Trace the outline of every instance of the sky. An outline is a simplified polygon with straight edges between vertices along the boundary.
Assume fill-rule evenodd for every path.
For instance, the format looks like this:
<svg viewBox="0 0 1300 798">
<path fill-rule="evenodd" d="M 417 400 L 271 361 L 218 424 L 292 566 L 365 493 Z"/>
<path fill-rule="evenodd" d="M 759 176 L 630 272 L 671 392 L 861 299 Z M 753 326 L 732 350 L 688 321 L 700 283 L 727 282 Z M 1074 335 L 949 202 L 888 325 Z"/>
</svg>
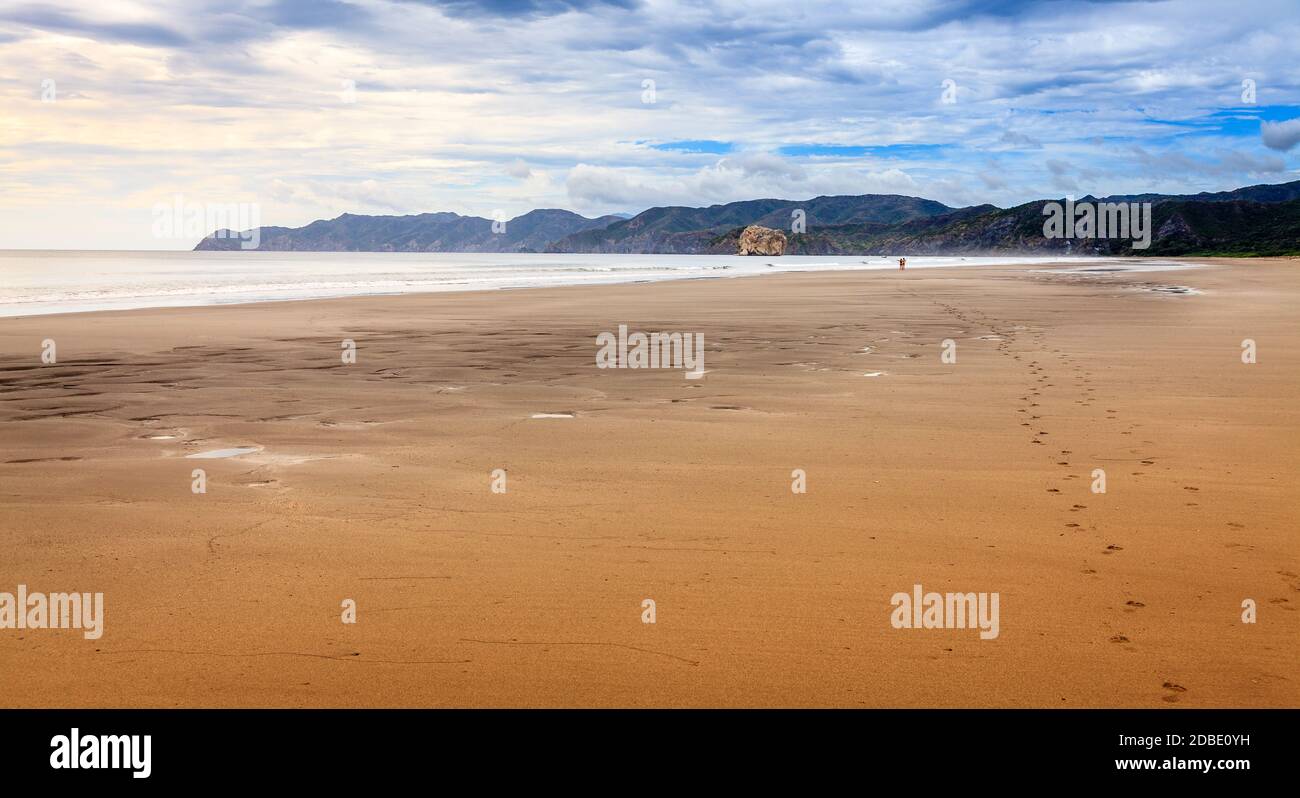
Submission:
<svg viewBox="0 0 1300 798">
<path fill-rule="evenodd" d="M 1300 4 L 1296 0 L 1131 2 L 926 0 L 851 2 L 616 0 L 290 0 L 35 2 L 0 0 L 0 248 L 190 249 L 200 236 L 160 221 L 171 209 L 240 208 L 263 225 L 295 226 L 345 213 L 401 214 L 443 211 L 506 219 L 535 208 L 564 208 L 588 215 L 637 212 L 658 204 L 699 206 L 764 197 L 799 199 L 832 194 L 896 193 L 929 198 L 954 206 L 988 203 L 1006 207 L 1038 198 L 1147 192 L 1189 193 L 1300 179 Z"/>
</svg>

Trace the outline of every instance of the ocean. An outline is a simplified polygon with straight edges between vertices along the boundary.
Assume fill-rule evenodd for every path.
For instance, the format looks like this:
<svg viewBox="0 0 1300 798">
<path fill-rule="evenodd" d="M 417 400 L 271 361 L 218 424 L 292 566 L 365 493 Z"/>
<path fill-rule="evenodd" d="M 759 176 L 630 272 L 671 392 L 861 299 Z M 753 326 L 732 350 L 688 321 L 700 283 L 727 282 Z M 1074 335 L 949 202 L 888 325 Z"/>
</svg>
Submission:
<svg viewBox="0 0 1300 798">
<path fill-rule="evenodd" d="M 177 307 L 354 296 L 626 283 L 679 279 L 730 278 L 784 272 L 881 269 L 898 269 L 896 256 L 789 256 L 537 254 L 318 252 L 67 251 L 0 251 L 0 317 L 159 307 Z M 907 268 L 1075 262 L 1080 265 L 1103 263 L 1105 259 L 1078 257 L 908 257 Z"/>
</svg>

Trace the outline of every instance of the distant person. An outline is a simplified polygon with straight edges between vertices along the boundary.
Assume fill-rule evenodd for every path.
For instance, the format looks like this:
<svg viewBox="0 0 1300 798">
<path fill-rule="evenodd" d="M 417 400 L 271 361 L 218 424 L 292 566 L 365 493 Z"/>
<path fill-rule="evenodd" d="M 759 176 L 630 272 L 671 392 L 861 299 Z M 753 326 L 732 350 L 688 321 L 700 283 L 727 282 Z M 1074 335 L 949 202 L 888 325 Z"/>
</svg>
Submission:
<svg viewBox="0 0 1300 798">
<path fill-rule="evenodd" d="M 906 262 L 906 258 L 904 257 L 899 259 L 899 264 L 900 270 L 904 270 L 905 268 Z"/>
</svg>

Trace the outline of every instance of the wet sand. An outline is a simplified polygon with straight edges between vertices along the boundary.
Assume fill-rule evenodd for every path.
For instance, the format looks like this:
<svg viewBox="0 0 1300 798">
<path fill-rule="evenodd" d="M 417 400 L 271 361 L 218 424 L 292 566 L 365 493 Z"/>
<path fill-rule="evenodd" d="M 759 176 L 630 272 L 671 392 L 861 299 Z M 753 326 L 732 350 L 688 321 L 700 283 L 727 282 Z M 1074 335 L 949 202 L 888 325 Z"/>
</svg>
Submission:
<svg viewBox="0 0 1300 798">
<path fill-rule="evenodd" d="M 581 288 L 405 296 L 0 319 L 0 590 L 104 592 L 104 636 L 86 641 L 79 630 L 0 630 L 1 706 L 765 706 L 1300 707 L 1300 486 L 1300 260 L 1212 261 L 1214 268 L 1154 273 L 1043 274 L 1034 267 L 824 273 Z M 706 376 L 686 380 L 681 370 L 598 370 L 595 336 L 618 328 L 705 334 Z M 919 583 L 928 590 L 1000 593 L 1000 636 L 986 641 L 971 629 L 893 629 L 890 597 Z M 58 363 L 40 363 L 45 338 L 56 340 Z M 1258 363 L 1241 363 L 1244 338 L 1257 342 Z M 1241 622 L 1243 599 L 1258 603 L 1258 623 Z M 357 363 L 341 363 L 342 340 L 356 341 Z M 199 460 L 190 455 L 245 447 L 256 451 Z M 356 600 L 356 624 L 341 623 L 343 600 Z M 806 471 L 807 493 L 792 493 L 792 470 Z M 193 469 L 206 470 L 206 494 L 192 493 Z M 1095 468 L 1106 470 L 1107 493 L 1091 492 Z M 506 493 L 492 492 L 493 470 L 507 471 Z M 656 623 L 641 622 L 645 598 L 656 601 Z M 956 363 L 941 360 L 945 338 L 956 342 Z"/>
</svg>

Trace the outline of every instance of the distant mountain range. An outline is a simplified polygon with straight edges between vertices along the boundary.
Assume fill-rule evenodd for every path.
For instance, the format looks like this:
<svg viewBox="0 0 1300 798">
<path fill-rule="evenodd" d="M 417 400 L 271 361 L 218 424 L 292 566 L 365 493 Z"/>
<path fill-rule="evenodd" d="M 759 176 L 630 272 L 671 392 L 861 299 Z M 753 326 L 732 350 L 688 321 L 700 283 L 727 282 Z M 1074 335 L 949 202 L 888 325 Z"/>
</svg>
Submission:
<svg viewBox="0 0 1300 798">
<path fill-rule="evenodd" d="M 332 220 L 319 220 L 299 228 L 261 227 L 260 250 L 284 251 L 456 252 L 531 252 L 544 250 L 551 242 L 588 229 L 604 227 L 624 217 L 611 215 L 591 219 L 566 210 L 539 209 L 509 220 L 501 233 L 494 232 L 494 220 L 446 212 L 399 216 L 375 216 L 344 214 Z M 219 231 L 200 242 L 195 250 L 240 250 L 242 242 L 237 233 Z"/>
<path fill-rule="evenodd" d="M 261 227 L 260 249 L 278 251 L 501 252 L 734 254 L 741 230 L 751 223 L 788 231 L 787 254 L 936 255 L 1064 252 L 1112 255 L 1267 255 L 1300 254 L 1300 180 L 1276 185 L 1257 185 L 1231 191 L 1188 195 L 1143 194 L 1080 198 L 1074 202 L 1152 203 L 1151 247 L 1135 251 L 1127 238 L 1046 238 L 1043 233 L 1045 204 L 1061 200 L 1038 200 L 1005 210 L 989 204 L 956 209 L 932 200 L 896 195 L 824 196 L 802 201 L 758 199 L 697 208 L 675 206 L 651 208 L 630 218 L 613 215 L 589 218 L 560 209 L 535 210 L 507 221 L 499 233 L 490 219 L 447 213 L 394 216 L 344 215 L 297 228 Z M 238 233 L 220 231 L 200 241 L 195 250 L 240 250 Z M 800 210 L 805 232 L 789 234 Z"/>
</svg>

